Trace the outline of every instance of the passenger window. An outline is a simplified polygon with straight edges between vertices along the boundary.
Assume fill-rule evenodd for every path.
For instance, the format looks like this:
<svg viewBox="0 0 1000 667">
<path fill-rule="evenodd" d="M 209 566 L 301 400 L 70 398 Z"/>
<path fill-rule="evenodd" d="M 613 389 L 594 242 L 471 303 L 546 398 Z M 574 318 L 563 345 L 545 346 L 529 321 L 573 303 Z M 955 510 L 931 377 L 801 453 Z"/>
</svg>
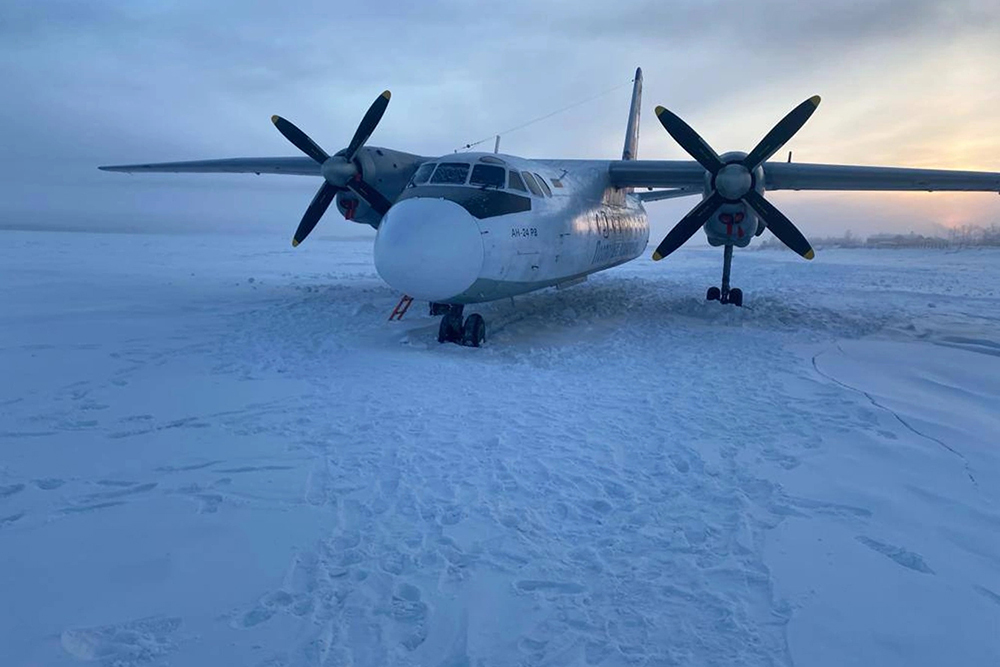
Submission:
<svg viewBox="0 0 1000 667">
<path fill-rule="evenodd" d="M 413 186 L 425 184 L 429 179 L 437 164 L 432 162 L 428 162 L 421 165 L 415 173 L 411 181 L 411 187 Z"/>
<path fill-rule="evenodd" d="M 508 188 L 514 190 L 518 190 L 527 193 L 527 189 L 521 176 L 516 171 L 509 171 L 509 181 Z"/>
<path fill-rule="evenodd" d="M 525 171 L 526 172 L 521 172 L 524 181 L 530 191 L 535 195 L 540 197 L 544 196 L 541 190 L 535 181 L 531 174 Z"/>
<path fill-rule="evenodd" d="M 470 167 L 469 163 L 440 163 L 430 181 L 433 184 L 465 184 Z"/>
<path fill-rule="evenodd" d="M 478 164 L 473 167 L 469 184 L 474 186 L 491 187 L 501 189 L 505 187 L 506 171 L 503 167 L 482 164 Z"/>
<path fill-rule="evenodd" d="M 547 196 L 551 197 L 552 195 L 551 190 L 546 182 L 543 177 L 534 172 L 535 179 L 541 188 Z"/>
</svg>

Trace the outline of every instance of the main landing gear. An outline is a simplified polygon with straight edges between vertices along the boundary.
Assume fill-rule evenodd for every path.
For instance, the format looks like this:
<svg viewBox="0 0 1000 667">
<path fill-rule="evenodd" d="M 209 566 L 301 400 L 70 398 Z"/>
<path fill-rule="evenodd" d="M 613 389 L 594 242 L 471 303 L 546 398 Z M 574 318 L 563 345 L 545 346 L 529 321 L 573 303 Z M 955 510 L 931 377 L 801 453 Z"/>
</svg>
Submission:
<svg viewBox="0 0 1000 667">
<path fill-rule="evenodd" d="M 733 245 L 727 244 L 724 248 L 724 263 L 721 289 L 714 286 L 709 288 L 705 299 L 710 301 L 717 300 L 724 304 L 728 303 L 740 307 L 743 305 L 743 294 L 741 289 L 737 288 L 730 288 L 730 277 L 733 249 Z"/>
<path fill-rule="evenodd" d="M 472 347 L 479 347 L 485 342 L 486 336 L 485 322 L 481 315 L 474 313 L 468 316 L 463 323 L 463 305 L 458 304 L 449 306 L 447 311 L 443 316 L 440 323 L 438 337 L 438 343 L 450 342 Z M 444 304 L 432 304 L 439 307 Z"/>
</svg>

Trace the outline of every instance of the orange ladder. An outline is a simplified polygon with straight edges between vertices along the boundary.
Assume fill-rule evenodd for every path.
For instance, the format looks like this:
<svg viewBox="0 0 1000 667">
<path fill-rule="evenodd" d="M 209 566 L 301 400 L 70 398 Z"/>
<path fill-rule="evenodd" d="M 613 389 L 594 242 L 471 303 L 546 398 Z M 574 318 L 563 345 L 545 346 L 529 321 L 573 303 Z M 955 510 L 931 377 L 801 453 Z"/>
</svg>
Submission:
<svg viewBox="0 0 1000 667">
<path fill-rule="evenodd" d="M 413 298 L 404 294 L 392 312 L 389 318 L 389 321 L 397 320 L 401 320 L 406 313 L 413 302 Z"/>
</svg>

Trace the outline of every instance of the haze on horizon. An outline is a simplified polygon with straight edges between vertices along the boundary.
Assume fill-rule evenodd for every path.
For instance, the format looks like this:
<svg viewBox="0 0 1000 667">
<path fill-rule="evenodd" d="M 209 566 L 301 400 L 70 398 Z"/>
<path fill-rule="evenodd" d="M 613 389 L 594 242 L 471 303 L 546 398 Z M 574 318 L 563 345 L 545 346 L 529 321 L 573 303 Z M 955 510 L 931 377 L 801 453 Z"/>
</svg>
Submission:
<svg viewBox="0 0 1000 667">
<path fill-rule="evenodd" d="M 393 91 L 392 104 L 370 144 L 437 156 L 619 85 L 612 93 L 503 137 L 501 151 L 530 157 L 615 158 L 620 155 L 632 72 L 640 65 L 645 74 L 640 158 L 688 159 L 657 122 L 651 110 L 659 103 L 680 114 L 718 150 L 747 150 L 794 105 L 813 94 L 824 96 L 819 111 L 787 147 L 799 161 L 1000 171 L 1000 12 L 995 0 L 833 0 L 823 3 L 625 0 L 609 12 L 606 3 L 589 0 L 508 1 L 488 7 L 458 0 L 419 4 L 383 0 L 343 5 L 315 0 L 290 3 L 277 12 L 267 3 L 165 1 L 8 0 L 0 10 L 0 75 L 6 94 L 0 113 L 5 137 L 0 179 L 0 228 L 263 231 L 289 237 L 318 185 L 310 178 L 201 175 L 123 175 L 98 172 L 98 164 L 297 154 L 268 121 L 277 112 L 299 125 L 331 153 L 346 144 L 369 103 L 386 87 Z M 996 194 L 780 193 L 771 196 L 808 236 L 893 231 L 934 232 L 942 227 L 1000 222 L 1000 198 Z M 690 198 L 649 205 L 654 237 L 667 231 L 696 201 Z M 317 232 L 352 237 L 371 232 L 328 213 Z"/>
</svg>

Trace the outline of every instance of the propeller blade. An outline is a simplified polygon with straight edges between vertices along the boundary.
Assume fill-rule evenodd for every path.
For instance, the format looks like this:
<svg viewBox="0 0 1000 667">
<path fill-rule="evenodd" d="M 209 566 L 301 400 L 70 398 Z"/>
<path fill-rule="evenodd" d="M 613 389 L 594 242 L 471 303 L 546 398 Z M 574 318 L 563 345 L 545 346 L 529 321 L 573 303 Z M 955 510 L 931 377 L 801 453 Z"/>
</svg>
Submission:
<svg viewBox="0 0 1000 667">
<path fill-rule="evenodd" d="M 714 191 L 711 196 L 701 202 L 684 217 L 667 235 L 655 250 L 652 257 L 654 261 L 658 261 L 670 254 L 692 237 L 718 209 L 725 201 L 723 197 Z"/>
<path fill-rule="evenodd" d="M 772 156 L 798 132 L 815 111 L 821 100 L 820 96 L 816 95 L 803 102 L 790 112 L 780 121 L 772 129 L 744 159 L 743 164 L 747 169 L 752 171 Z"/>
<path fill-rule="evenodd" d="M 329 158 L 328 154 L 303 132 L 292 123 L 276 115 L 270 118 L 281 134 L 300 150 L 321 165 Z"/>
<path fill-rule="evenodd" d="M 385 112 L 389 102 L 391 95 L 390 91 L 386 90 L 374 101 L 360 123 L 351 141 L 346 150 L 346 158 L 349 162 L 353 160 L 357 152 L 366 142 L 376 128 Z"/>
<path fill-rule="evenodd" d="M 685 121 L 662 106 L 657 106 L 655 112 L 661 124 L 677 143 L 708 171 L 715 176 L 724 165 L 719 156 Z"/>
<path fill-rule="evenodd" d="M 306 211 L 294 235 L 292 242 L 292 247 L 297 247 L 309 234 L 314 228 L 333 200 L 340 188 L 324 182 L 314 197 Z"/>
<path fill-rule="evenodd" d="M 377 190 L 360 178 L 356 178 L 347 183 L 348 187 L 364 200 L 377 212 L 381 215 L 385 215 L 393 204 Z"/>
<path fill-rule="evenodd" d="M 787 217 L 771 204 L 756 190 L 751 190 L 743 197 L 743 201 L 749 205 L 758 213 L 772 233 L 789 248 L 808 260 L 813 260 L 814 252 L 809 242 Z"/>
</svg>

